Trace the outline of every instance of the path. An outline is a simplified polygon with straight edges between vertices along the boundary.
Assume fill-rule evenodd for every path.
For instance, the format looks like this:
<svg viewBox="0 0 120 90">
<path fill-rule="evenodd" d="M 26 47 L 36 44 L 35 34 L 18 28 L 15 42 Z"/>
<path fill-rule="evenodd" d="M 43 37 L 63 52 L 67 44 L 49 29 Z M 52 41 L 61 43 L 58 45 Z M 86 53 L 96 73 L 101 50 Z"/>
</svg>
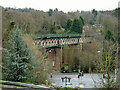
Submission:
<svg viewBox="0 0 120 90">
<path fill-rule="evenodd" d="M 84 86 L 84 88 L 95 88 L 95 85 L 99 86 L 98 85 L 97 81 L 98 82 L 102 79 L 100 79 L 102 76 L 102 74 L 84 74 L 83 78 L 82 79 L 81 81 L 80 77 L 78 80 L 78 73 L 70 73 L 62 74 L 64 73 L 60 73 L 58 74 L 53 75 L 53 78 L 51 79 L 50 80 L 53 85 L 61 87 L 62 86 L 63 87 L 66 85 L 64 84 L 66 83 L 62 82 L 61 77 L 65 77 L 66 76 L 71 78 L 72 87 L 77 87 L 75 86 L 80 84 L 78 83 L 82 83 Z M 93 82 L 96 81 L 96 83 Z"/>
</svg>

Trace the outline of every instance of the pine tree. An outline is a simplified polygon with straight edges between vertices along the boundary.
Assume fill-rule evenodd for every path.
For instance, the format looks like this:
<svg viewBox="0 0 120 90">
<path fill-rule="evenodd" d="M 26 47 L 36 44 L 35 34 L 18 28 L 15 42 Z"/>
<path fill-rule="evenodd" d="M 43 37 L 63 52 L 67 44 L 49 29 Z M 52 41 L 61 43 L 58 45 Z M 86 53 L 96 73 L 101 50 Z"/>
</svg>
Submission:
<svg viewBox="0 0 120 90">
<path fill-rule="evenodd" d="M 49 9 L 48 14 L 50 16 L 52 16 L 53 10 L 51 9 Z"/>
<path fill-rule="evenodd" d="M 26 44 L 25 43 L 25 42 L 22 38 L 20 30 L 17 27 L 16 30 L 11 32 L 11 34 L 6 47 L 6 54 L 3 58 L 3 62 L 4 72 L 5 79 L 10 80 L 19 81 L 23 81 L 27 79 L 28 77 L 27 75 L 33 67 L 33 64 L 32 66 L 31 62 L 33 59 L 33 58 L 30 54 L 30 48 L 28 48 Z"/>
<path fill-rule="evenodd" d="M 71 32 L 73 32 L 77 33 L 82 34 L 83 25 L 81 20 L 79 19 L 74 19 L 73 22 L 71 29 Z"/>
<path fill-rule="evenodd" d="M 96 17 L 98 13 L 97 12 L 94 8 L 92 11 L 92 13 L 94 16 L 95 17 Z"/>
<path fill-rule="evenodd" d="M 84 20 L 80 15 L 80 19 L 83 25 L 85 25 Z"/>
<path fill-rule="evenodd" d="M 107 30 L 104 37 L 106 41 L 107 40 L 110 41 L 110 40 L 114 41 L 113 33 L 109 30 Z"/>
<path fill-rule="evenodd" d="M 72 25 L 72 22 L 74 22 L 70 19 L 67 20 L 66 28 L 64 29 L 69 30 L 70 30 Z"/>
</svg>

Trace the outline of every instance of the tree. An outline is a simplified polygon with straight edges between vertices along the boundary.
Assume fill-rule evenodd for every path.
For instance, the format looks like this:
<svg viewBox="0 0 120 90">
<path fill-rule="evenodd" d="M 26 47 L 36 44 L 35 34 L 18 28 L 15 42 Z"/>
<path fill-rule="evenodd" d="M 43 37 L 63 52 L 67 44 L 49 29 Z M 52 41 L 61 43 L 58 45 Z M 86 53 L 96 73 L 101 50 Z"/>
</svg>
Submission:
<svg viewBox="0 0 120 90">
<path fill-rule="evenodd" d="M 105 74 L 107 75 L 107 79 L 106 83 L 103 83 L 104 87 L 109 88 L 119 87 L 116 85 L 118 84 L 114 85 L 115 82 L 116 84 L 116 81 L 114 82 L 113 83 L 114 79 L 110 78 L 111 74 L 112 71 L 112 73 L 116 71 L 114 70 L 117 70 L 117 64 L 116 66 L 117 62 L 116 56 L 117 58 L 116 54 L 117 50 L 116 47 L 117 49 L 117 43 L 115 39 L 115 35 L 111 29 L 109 29 L 109 24 L 105 23 L 106 24 L 105 27 L 106 25 L 105 29 L 106 29 L 104 34 L 102 35 L 104 35 L 103 44 L 103 53 L 102 57 L 103 61 L 103 67 L 102 65 Z M 115 74 L 112 75 L 115 76 Z"/>
<path fill-rule="evenodd" d="M 95 18 L 97 16 L 97 12 L 94 8 L 92 11 L 92 15 L 93 13 Z"/>
<path fill-rule="evenodd" d="M 65 30 L 66 28 L 66 30 L 70 30 L 73 22 L 71 19 L 68 19 L 67 22 Z"/>
<path fill-rule="evenodd" d="M 12 30 L 15 26 L 15 22 L 11 22 L 9 26 L 9 29 Z"/>
<path fill-rule="evenodd" d="M 33 58 L 30 54 L 30 48 L 28 48 L 28 47 L 25 43 L 25 42 L 22 38 L 20 30 L 17 27 L 16 30 L 11 32 L 10 37 L 7 43 L 5 51 L 5 54 L 3 58 L 3 71 L 5 79 L 9 80 L 18 81 L 23 81 L 27 79 L 28 78 L 27 74 L 30 70 L 31 68 L 32 70 L 33 66 L 31 62 Z"/>
<path fill-rule="evenodd" d="M 81 15 L 80 18 L 80 19 L 83 25 L 85 25 L 84 20 Z"/>
<path fill-rule="evenodd" d="M 71 32 L 79 33 L 82 34 L 82 27 L 83 29 L 82 21 L 78 19 L 75 18 L 72 25 L 71 30 Z"/>
<path fill-rule="evenodd" d="M 55 8 L 54 11 L 58 11 L 58 8 Z"/>
<path fill-rule="evenodd" d="M 114 41 L 113 35 L 111 31 L 109 30 L 107 30 L 105 35 L 105 39 L 109 41 L 111 40 Z"/>
<path fill-rule="evenodd" d="M 13 30 L 15 27 L 15 22 L 11 21 L 13 22 L 10 22 L 9 27 L 8 27 L 6 32 L 4 33 L 3 31 L 3 40 L 2 45 L 5 46 L 5 44 L 6 46 L 5 41 L 7 41 L 9 38 L 11 30 Z"/>
<path fill-rule="evenodd" d="M 52 16 L 53 10 L 51 9 L 50 8 L 48 12 L 49 16 Z"/>
<path fill-rule="evenodd" d="M 117 70 L 117 64 L 116 66 L 117 62 L 116 56 L 117 48 L 116 50 L 117 46 L 116 48 L 116 43 L 115 43 L 111 40 L 104 40 L 103 43 L 103 50 L 102 55 L 103 53 L 102 57 L 103 61 L 102 63 L 103 65 L 99 67 L 102 67 L 102 69 L 104 73 L 104 75 L 108 76 L 106 78 L 106 82 L 103 82 L 103 87 L 110 88 L 118 88 L 118 85 L 116 81 L 115 81 L 116 75 L 115 70 Z M 110 74 L 113 73 L 112 75 Z M 111 78 L 114 77 L 115 77 L 115 78 Z"/>
<path fill-rule="evenodd" d="M 35 66 L 34 69 L 30 70 L 31 71 L 27 74 L 33 78 L 31 78 L 27 79 L 27 83 L 28 81 L 35 84 L 45 84 L 46 82 L 47 79 L 48 81 L 48 73 L 52 72 L 51 71 L 51 68 L 50 67 L 47 53 L 43 50 L 45 49 L 43 48 L 39 45 L 33 44 L 35 43 L 32 37 L 30 37 L 32 36 L 28 34 L 24 34 L 23 38 L 26 42 L 29 47 L 30 49 L 31 47 L 31 55 L 34 55 L 34 59 L 32 60 L 32 64 Z"/>
</svg>

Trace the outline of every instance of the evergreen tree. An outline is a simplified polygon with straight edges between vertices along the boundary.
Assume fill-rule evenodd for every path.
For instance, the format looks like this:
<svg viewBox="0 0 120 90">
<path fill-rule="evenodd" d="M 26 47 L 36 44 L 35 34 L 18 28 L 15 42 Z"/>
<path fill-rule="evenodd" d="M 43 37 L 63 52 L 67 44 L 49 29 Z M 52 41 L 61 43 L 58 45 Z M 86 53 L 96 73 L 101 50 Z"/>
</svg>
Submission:
<svg viewBox="0 0 120 90">
<path fill-rule="evenodd" d="M 71 29 L 71 32 L 73 32 L 81 34 L 82 32 L 83 25 L 80 19 L 74 19 Z"/>
<path fill-rule="evenodd" d="M 70 30 L 73 22 L 70 18 L 69 20 L 68 18 L 67 23 L 65 30 Z"/>
<path fill-rule="evenodd" d="M 49 9 L 48 14 L 50 16 L 52 16 L 53 10 L 51 9 Z"/>
<path fill-rule="evenodd" d="M 12 30 L 15 26 L 15 22 L 11 22 L 9 25 L 9 29 Z"/>
<path fill-rule="evenodd" d="M 30 52 L 30 50 L 25 43 L 25 42 L 22 38 L 20 30 L 17 27 L 15 31 L 11 31 L 11 34 L 7 44 L 6 47 L 5 52 L 6 50 L 6 54 L 3 58 L 3 67 L 4 67 L 3 71 L 4 73 L 5 79 L 9 80 L 18 81 L 23 81 L 27 79 L 28 78 L 27 74 L 29 73 L 30 69 L 34 68 L 33 67 L 31 63 L 31 62 L 33 59 L 32 55 L 31 57 L 29 50 Z"/>
<path fill-rule="evenodd" d="M 92 11 L 92 13 L 94 16 L 95 17 L 96 17 L 98 13 L 97 12 L 94 8 Z"/>
<path fill-rule="evenodd" d="M 84 20 L 80 15 L 80 20 L 81 20 L 83 25 L 85 25 Z"/>
<path fill-rule="evenodd" d="M 105 40 L 111 41 L 110 40 L 114 41 L 114 38 L 112 32 L 109 30 L 107 30 L 105 34 L 105 38 L 104 36 Z"/>
<path fill-rule="evenodd" d="M 55 8 L 54 11 L 58 11 L 58 8 Z"/>
</svg>

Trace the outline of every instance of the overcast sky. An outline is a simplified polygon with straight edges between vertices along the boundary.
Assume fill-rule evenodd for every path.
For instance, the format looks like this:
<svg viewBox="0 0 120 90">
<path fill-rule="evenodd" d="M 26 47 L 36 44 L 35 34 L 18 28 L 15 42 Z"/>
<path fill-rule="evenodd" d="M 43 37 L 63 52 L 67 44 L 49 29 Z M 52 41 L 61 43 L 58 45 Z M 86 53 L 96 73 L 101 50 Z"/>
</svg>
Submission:
<svg viewBox="0 0 120 90">
<path fill-rule="evenodd" d="M 4 7 L 20 8 L 33 8 L 39 10 L 47 11 L 51 8 L 52 9 L 58 8 L 58 10 L 61 10 L 65 12 L 71 11 L 75 11 L 77 10 L 82 11 L 80 10 L 88 11 L 93 9 L 94 7 L 97 10 L 110 10 L 114 9 L 118 7 L 118 3 L 120 0 L 0 0 L 0 5 Z"/>
</svg>

